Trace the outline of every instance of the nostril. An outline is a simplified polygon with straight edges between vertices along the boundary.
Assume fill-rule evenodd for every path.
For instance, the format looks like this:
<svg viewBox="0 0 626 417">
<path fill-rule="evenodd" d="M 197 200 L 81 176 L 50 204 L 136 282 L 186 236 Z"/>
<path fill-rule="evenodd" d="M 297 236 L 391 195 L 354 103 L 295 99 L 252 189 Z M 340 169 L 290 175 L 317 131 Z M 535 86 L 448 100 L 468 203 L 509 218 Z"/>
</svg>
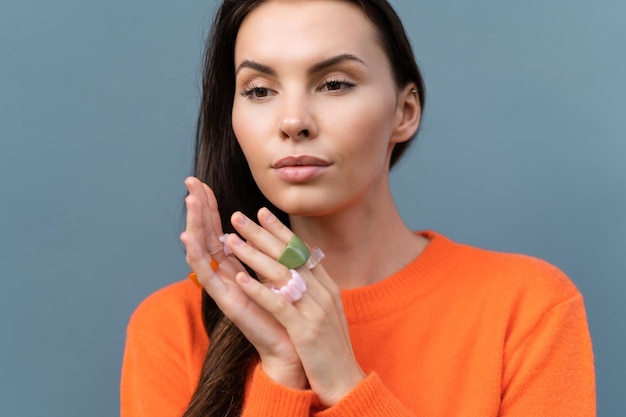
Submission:
<svg viewBox="0 0 626 417">
<path fill-rule="evenodd" d="M 310 136 L 309 135 L 309 133 L 308 129 L 304 129 L 300 131 L 300 135 L 306 137 Z"/>
</svg>

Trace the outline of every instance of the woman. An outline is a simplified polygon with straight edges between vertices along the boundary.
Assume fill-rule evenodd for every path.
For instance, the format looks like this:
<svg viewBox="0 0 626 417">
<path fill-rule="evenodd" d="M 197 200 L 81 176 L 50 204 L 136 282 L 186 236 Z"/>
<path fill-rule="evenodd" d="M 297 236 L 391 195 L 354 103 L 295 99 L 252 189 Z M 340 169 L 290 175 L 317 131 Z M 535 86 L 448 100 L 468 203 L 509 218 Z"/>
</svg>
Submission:
<svg viewBox="0 0 626 417">
<path fill-rule="evenodd" d="M 195 162 L 195 177 L 187 178 L 187 226 L 181 236 L 198 290 L 191 281 L 177 283 L 152 295 L 139 306 L 129 324 L 122 378 L 122 415 L 205 416 L 566 416 L 595 414 L 593 361 L 582 296 L 562 273 L 544 262 L 520 255 L 494 253 L 454 243 L 436 232 L 412 232 L 402 221 L 389 190 L 389 170 L 416 135 L 424 102 L 423 82 L 400 22 L 387 1 L 288 0 L 245 1 L 225 0 L 217 15 L 208 45 Z"/>
</svg>

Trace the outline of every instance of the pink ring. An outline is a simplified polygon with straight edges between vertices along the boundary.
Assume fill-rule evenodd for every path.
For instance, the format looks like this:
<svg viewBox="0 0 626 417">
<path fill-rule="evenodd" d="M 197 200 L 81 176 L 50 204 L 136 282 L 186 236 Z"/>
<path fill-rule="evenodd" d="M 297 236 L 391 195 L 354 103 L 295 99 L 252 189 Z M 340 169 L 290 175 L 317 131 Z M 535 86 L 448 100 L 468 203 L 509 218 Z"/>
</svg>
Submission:
<svg viewBox="0 0 626 417">
<path fill-rule="evenodd" d="M 294 269 L 290 269 L 291 274 L 292 278 L 284 285 L 279 289 L 272 287 L 271 289 L 274 293 L 279 294 L 285 297 L 288 301 L 292 303 L 301 299 L 303 295 L 307 290 L 307 286 L 306 283 L 300 274 Z"/>
</svg>

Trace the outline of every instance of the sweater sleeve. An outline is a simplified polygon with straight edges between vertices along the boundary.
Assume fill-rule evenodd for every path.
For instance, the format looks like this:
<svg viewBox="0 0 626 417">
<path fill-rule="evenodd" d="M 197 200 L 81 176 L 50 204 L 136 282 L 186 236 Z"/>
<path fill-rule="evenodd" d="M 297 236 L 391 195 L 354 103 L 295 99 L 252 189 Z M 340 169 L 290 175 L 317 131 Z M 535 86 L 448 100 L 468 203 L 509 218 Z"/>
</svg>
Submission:
<svg viewBox="0 0 626 417">
<path fill-rule="evenodd" d="M 260 364 L 257 364 L 248 379 L 246 389 L 242 413 L 242 417 L 309 417 L 311 408 L 317 406 L 317 396 L 310 390 L 298 390 L 286 387 L 275 382 L 269 378 L 262 369 Z"/>
<path fill-rule="evenodd" d="M 322 411 L 312 414 L 317 417 L 417 417 L 403 406 L 397 398 L 390 392 L 376 373 L 372 373 L 363 380 L 345 397 L 336 404 Z"/>
<path fill-rule="evenodd" d="M 511 417 L 535 415 L 560 417 L 571 416 L 596 416 L 595 379 L 593 364 L 593 355 L 582 296 L 577 293 L 566 300 L 555 305 L 538 318 L 526 333 L 505 348 L 501 403 L 499 416 L 504 417 Z"/>
<path fill-rule="evenodd" d="M 199 308 L 200 302 L 200 292 L 192 285 L 184 282 L 174 284 L 158 291 L 144 300 L 133 313 L 127 326 L 125 347 L 121 373 L 120 394 L 121 417 L 137 417 L 142 416 L 161 417 L 179 417 L 184 413 L 197 384 L 208 342 L 202 326 Z"/>
<path fill-rule="evenodd" d="M 159 347 L 157 343 L 131 328 L 127 333 L 127 338 L 122 369 L 121 388 L 121 417 L 150 416 L 177 417 L 183 414 L 189 401 L 191 392 L 188 390 L 187 375 L 172 353 Z"/>
</svg>

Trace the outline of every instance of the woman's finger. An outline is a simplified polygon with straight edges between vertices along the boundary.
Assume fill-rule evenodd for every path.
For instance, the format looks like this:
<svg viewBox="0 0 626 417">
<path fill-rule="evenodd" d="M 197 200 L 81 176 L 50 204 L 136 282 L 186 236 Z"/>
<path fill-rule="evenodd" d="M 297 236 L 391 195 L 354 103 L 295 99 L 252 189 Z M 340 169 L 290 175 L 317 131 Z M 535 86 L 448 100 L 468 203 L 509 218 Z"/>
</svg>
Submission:
<svg viewBox="0 0 626 417">
<path fill-rule="evenodd" d="M 261 283 L 253 279 L 247 274 L 242 272 L 236 275 L 236 281 L 247 295 L 265 310 L 281 321 L 280 318 L 289 315 L 289 313 L 298 314 L 293 305 L 287 298 L 273 292 Z"/>
<path fill-rule="evenodd" d="M 218 238 L 223 234 L 216 199 L 211 189 L 194 177 L 188 177 L 185 182 L 190 194 L 197 198 L 200 206 L 199 215 L 202 221 L 204 239 L 205 243 L 206 251 L 210 254 L 211 258 L 221 261 L 225 256 L 223 252 L 223 245 Z"/>
<path fill-rule="evenodd" d="M 260 226 L 240 212 L 235 212 L 231 217 L 231 223 L 240 234 L 253 246 L 257 248 L 271 258 L 276 259 L 284 249 L 287 242 L 293 234 L 289 229 L 285 228 L 288 234 L 281 236 L 277 236 Z"/>
<path fill-rule="evenodd" d="M 185 246 L 186 254 L 186 260 L 189 265 L 208 292 L 224 290 L 224 288 L 218 280 L 213 279 L 213 269 L 210 263 L 212 258 L 207 255 L 204 221 L 202 214 L 203 207 L 196 194 L 192 193 L 185 198 L 187 211 L 186 226 L 186 230 L 181 234 L 180 238 Z"/>
<path fill-rule="evenodd" d="M 232 225 L 246 240 L 246 244 L 240 247 L 243 242 L 234 235 L 228 246 L 240 260 L 256 271 L 258 276 L 265 277 L 277 288 L 284 287 L 291 277 L 287 267 L 281 264 L 277 260 L 285 250 L 287 243 L 295 234 L 267 209 L 263 208 L 259 212 L 260 226 L 240 212 L 235 212 L 231 218 Z M 305 281 L 312 281 L 312 294 L 314 298 L 318 292 L 325 301 L 328 292 L 338 293 L 334 281 L 328 277 L 320 266 L 315 267 L 316 273 L 309 272 L 305 266 L 298 268 Z M 324 286 L 317 292 L 316 287 Z"/>
<path fill-rule="evenodd" d="M 276 260 L 280 256 L 285 249 L 286 243 L 290 240 L 294 233 L 275 216 L 270 210 L 264 207 L 258 211 L 258 216 L 261 226 L 272 235 L 279 239 L 282 242 L 282 246 L 276 248 L 270 256 L 273 256 Z M 327 274 L 322 265 L 318 264 L 315 268 L 311 269 L 316 281 L 324 287 L 328 291 L 334 293 L 339 293 L 338 289 L 333 279 Z"/>
<path fill-rule="evenodd" d="M 223 233 L 220 214 L 218 208 L 217 201 L 212 189 L 207 185 L 203 183 L 202 185 L 205 192 L 206 196 L 208 202 L 209 212 L 211 216 L 212 228 L 216 235 L 221 236 Z"/>
<path fill-rule="evenodd" d="M 185 232 L 193 237 L 201 246 L 198 256 L 206 254 L 206 243 L 203 221 L 201 213 L 201 204 L 195 194 L 189 194 L 185 199 L 185 203 L 187 211 Z"/>
<path fill-rule="evenodd" d="M 273 254 L 278 258 L 284 249 L 284 245 L 290 240 L 294 233 L 286 226 L 267 208 L 263 207 L 258 212 L 257 214 L 261 227 L 282 242 L 282 248 L 279 248 L 278 252 Z"/>
<path fill-rule="evenodd" d="M 227 243 L 237 258 L 254 270 L 258 276 L 267 277 L 267 282 L 281 294 L 269 290 L 268 285 L 261 285 L 251 284 L 257 291 L 248 295 L 258 304 L 275 315 L 277 319 L 287 326 L 292 323 L 293 315 L 284 315 L 282 309 L 274 310 L 276 300 L 288 299 L 292 298 L 289 283 L 293 277 L 291 270 L 278 262 L 276 258 L 286 245 L 266 230 L 239 213 L 233 217 L 233 224 L 238 223 L 237 229 L 242 235 L 255 243 L 245 242 L 235 234 L 229 236 Z M 298 308 L 303 314 L 310 315 L 320 314 L 320 309 L 325 309 L 342 310 L 341 299 L 338 288 L 319 265 L 315 275 L 305 267 L 298 268 L 298 275 L 304 282 L 306 289 L 298 291 Z M 322 276 L 331 283 L 327 288 L 318 281 L 318 276 Z M 285 227 L 290 237 L 294 234 Z"/>
<path fill-rule="evenodd" d="M 258 213 L 260 226 L 240 212 L 235 212 L 231 217 L 231 223 L 235 228 L 246 240 L 251 245 L 259 249 L 272 259 L 279 259 L 285 250 L 287 245 L 295 234 L 266 208 L 262 208 Z M 301 267 L 308 259 L 304 259 Z"/>
<path fill-rule="evenodd" d="M 279 287 L 286 284 L 291 277 L 291 275 L 288 268 L 280 264 L 273 258 L 267 255 L 265 247 L 268 245 L 261 243 L 261 248 L 257 247 L 259 243 L 252 244 L 245 242 L 235 234 L 230 234 L 227 239 L 226 243 L 236 257 L 255 271 L 258 276 L 262 276 L 274 286 Z M 258 243 L 261 240 L 256 239 Z"/>
<path fill-rule="evenodd" d="M 343 308 L 340 289 L 332 278 L 327 273 L 320 263 L 312 269 L 308 270 L 305 266 L 298 268 L 300 275 L 304 280 L 307 287 L 306 293 L 299 305 L 302 306 L 301 311 L 305 314 L 315 315 L 319 313 L 319 307 L 327 311 L 332 307 L 346 328 L 347 324 Z M 258 216 L 262 229 L 266 231 L 281 241 L 282 246 L 273 246 L 267 249 L 271 257 L 277 259 L 285 248 L 286 244 L 294 234 L 289 228 L 285 225 L 268 209 L 264 207 L 259 210 Z M 252 236 L 262 236 L 262 232 L 256 231 Z M 281 285 L 285 285 L 285 276 L 283 273 L 281 281 Z M 281 320 L 286 325 L 289 317 Z M 247 227 L 252 229 L 257 225 L 251 225 Z M 263 267 L 269 267 L 264 262 Z"/>
</svg>

